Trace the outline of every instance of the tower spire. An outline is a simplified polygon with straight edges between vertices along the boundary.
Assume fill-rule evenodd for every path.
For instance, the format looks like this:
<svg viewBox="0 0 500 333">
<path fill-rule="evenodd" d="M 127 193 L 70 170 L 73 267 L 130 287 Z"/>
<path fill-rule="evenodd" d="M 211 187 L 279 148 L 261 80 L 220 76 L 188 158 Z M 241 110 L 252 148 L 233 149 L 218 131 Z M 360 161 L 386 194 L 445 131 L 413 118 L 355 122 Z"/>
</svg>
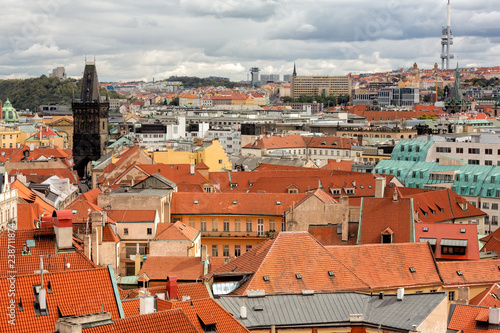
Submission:
<svg viewBox="0 0 500 333">
<path fill-rule="evenodd" d="M 451 7 L 450 0 L 448 0 L 447 7 L 447 17 L 446 26 L 442 26 L 442 35 L 441 40 L 442 48 L 440 56 L 442 61 L 442 69 L 449 69 L 449 61 L 454 58 L 454 55 L 450 53 L 450 47 L 453 43 L 453 35 L 451 29 Z"/>
<path fill-rule="evenodd" d="M 296 70 L 296 66 L 294 62 L 293 74 L 291 75 L 296 76 L 297 76 Z"/>
</svg>

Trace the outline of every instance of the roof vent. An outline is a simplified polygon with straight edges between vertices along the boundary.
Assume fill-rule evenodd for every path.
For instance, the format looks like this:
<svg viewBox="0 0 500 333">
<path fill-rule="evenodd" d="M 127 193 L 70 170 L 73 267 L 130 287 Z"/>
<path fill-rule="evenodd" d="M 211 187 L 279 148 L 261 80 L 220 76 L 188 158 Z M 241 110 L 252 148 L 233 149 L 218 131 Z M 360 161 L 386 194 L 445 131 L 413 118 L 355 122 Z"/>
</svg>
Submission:
<svg viewBox="0 0 500 333">
<path fill-rule="evenodd" d="M 263 280 L 267 282 L 268 281 L 270 281 L 269 276 L 263 276 Z"/>
<path fill-rule="evenodd" d="M 397 293 L 397 301 L 403 301 L 404 293 L 404 288 L 398 288 Z"/>
<path fill-rule="evenodd" d="M 331 277 L 334 277 L 335 276 L 333 271 L 328 271 L 328 275 Z"/>
<path fill-rule="evenodd" d="M 466 229 L 465 228 L 461 228 L 460 231 L 460 233 L 466 233 Z"/>
<path fill-rule="evenodd" d="M 384 293 L 382 290 L 379 294 L 379 299 L 384 299 Z"/>
<path fill-rule="evenodd" d="M 262 311 L 264 310 L 263 305 L 259 304 L 255 305 L 254 304 L 253 310 L 256 311 Z"/>
<path fill-rule="evenodd" d="M 198 204 L 199 202 L 200 201 L 196 200 L 195 199 L 194 204 Z"/>
<path fill-rule="evenodd" d="M 302 290 L 302 295 L 314 295 L 314 290 Z"/>
<path fill-rule="evenodd" d="M 416 271 L 417 270 L 413 267 L 410 267 L 409 269 L 411 273 L 415 273 Z"/>
<path fill-rule="evenodd" d="M 231 203 L 234 205 L 238 204 L 237 203 L 237 201 L 235 200 Z"/>
<path fill-rule="evenodd" d="M 463 273 L 460 271 L 456 271 L 457 275 L 459 276 L 463 276 Z"/>
<path fill-rule="evenodd" d="M 296 278 L 298 279 L 302 279 L 302 275 L 300 274 L 295 274 Z"/>
</svg>

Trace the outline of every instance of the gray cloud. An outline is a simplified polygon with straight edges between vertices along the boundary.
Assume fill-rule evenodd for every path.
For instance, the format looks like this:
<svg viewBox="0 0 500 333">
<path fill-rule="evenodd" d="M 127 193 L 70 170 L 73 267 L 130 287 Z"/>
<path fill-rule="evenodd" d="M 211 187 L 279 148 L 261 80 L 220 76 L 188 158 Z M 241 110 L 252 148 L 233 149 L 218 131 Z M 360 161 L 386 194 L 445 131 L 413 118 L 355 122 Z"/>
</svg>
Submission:
<svg viewBox="0 0 500 333">
<path fill-rule="evenodd" d="M 265 73 L 289 74 L 295 61 L 301 74 L 326 74 L 331 75 L 409 67 L 416 61 L 420 67 L 429 67 L 439 60 L 441 27 L 446 21 L 446 1 L 424 0 L 419 1 L 319 0 L 310 1 L 286 0 L 166 0 L 152 0 L 142 3 L 131 0 L 93 0 L 76 2 L 67 0 L 23 1 L 6 0 L 0 26 L 0 78 L 46 75 L 55 66 L 65 66 L 69 75 L 81 76 L 85 56 L 97 58 L 99 77 L 104 81 L 165 77 L 170 75 L 227 76 L 234 80 L 245 80 L 249 67 L 258 66 Z M 455 43 L 452 50 L 459 58 L 460 63 L 481 66 L 497 65 L 500 39 L 500 13 L 494 0 L 475 2 L 464 0 L 452 0 L 452 27 L 455 37 Z"/>
</svg>

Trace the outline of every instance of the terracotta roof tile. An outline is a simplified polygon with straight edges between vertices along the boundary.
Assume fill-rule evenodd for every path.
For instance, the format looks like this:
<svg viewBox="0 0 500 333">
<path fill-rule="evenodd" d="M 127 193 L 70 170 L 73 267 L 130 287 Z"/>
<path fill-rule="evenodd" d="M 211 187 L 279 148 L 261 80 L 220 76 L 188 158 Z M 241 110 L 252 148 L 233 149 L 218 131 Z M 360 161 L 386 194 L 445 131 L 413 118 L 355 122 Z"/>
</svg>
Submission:
<svg viewBox="0 0 500 333">
<path fill-rule="evenodd" d="M 364 290 L 369 286 L 365 283 L 307 232 L 281 232 L 276 236 L 262 243 L 257 247 L 214 271 L 213 275 L 217 277 L 227 274 L 233 275 L 239 273 L 243 274 L 252 273 L 244 284 L 232 293 L 237 294 L 246 294 L 248 290 L 253 290 L 257 289 L 264 290 L 266 294 L 271 293 L 299 293 L 303 290 L 326 291 Z M 328 271 L 333 271 L 335 276 L 330 276 Z M 268 277 L 269 282 L 264 280 L 264 276 Z M 296 274 L 301 275 L 298 279 Z"/>
<path fill-rule="evenodd" d="M 44 274 L 44 286 L 47 291 L 46 297 L 47 301 L 48 315 L 36 316 L 34 306 L 35 298 L 33 289 L 34 285 L 40 284 L 40 275 L 16 276 L 15 306 L 22 300 L 23 311 L 16 311 L 16 317 L 15 326 L 9 324 L 7 320 L 0 321 L 0 332 L 38 333 L 53 332 L 55 327 L 55 323 L 60 316 L 77 315 L 99 312 L 103 309 L 111 314 L 112 321 L 119 318 L 119 312 L 108 269 L 104 268 Z M 7 304 L 10 300 L 8 290 L 10 286 L 10 281 L 3 277 L 0 281 L 0 304 Z M 50 280 L 51 291 L 48 289 Z"/>
<path fill-rule="evenodd" d="M 469 303 L 471 305 L 483 306 L 488 307 L 500 307 L 500 305 L 499 292 L 500 292 L 499 285 L 496 283 L 491 286 L 491 287 L 486 289 L 482 292 L 470 300 Z"/>
<path fill-rule="evenodd" d="M 491 260 L 456 261 L 450 262 L 438 262 L 437 264 L 445 287 L 446 286 L 457 286 L 480 285 L 490 285 L 499 281 L 500 281 L 500 259 L 493 259 Z M 456 271 L 460 271 L 463 275 L 458 275 Z"/>
<path fill-rule="evenodd" d="M 210 297 L 206 286 L 202 283 L 178 283 L 178 299 L 181 300 L 183 296 L 189 296 L 191 300 L 205 299 Z M 127 297 L 132 298 L 138 297 L 139 293 L 145 291 L 149 292 L 153 296 L 162 293 L 166 294 L 166 284 L 162 286 L 156 286 L 152 287 L 144 288 L 133 289 Z"/>
<path fill-rule="evenodd" d="M 138 275 L 146 274 L 149 280 L 166 280 L 167 276 L 171 275 L 176 276 L 178 280 L 191 281 L 195 281 L 203 275 L 203 265 L 201 262 L 200 257 L 178 257 L 172 256 L 168 257 L 164 256 L 149 256 L 144 263 Z M 142 281 L 142 277 L 138 280 Z"/>
<path fill-rule="evenodd" d="M 9 232 L 5 231 L 0 234 L 0 277 L 4 277 L 9 276 L 8 271 L 10 271 L 8 264 L 8 244 L 12 245 L 16 249 L 15 256 L 15 260 L 17 276 L 33 274 L 34 270 L 39 270 L 40 264 L 40 255 L 44 255 L 44 270 L 51 272 L 61 272 L 71 270 L 91 269 L 95 267 L 93 263 L 79 251 L 57 253 L 56 250 L 54 229 L 31 229 L 29 230 L 18 230 L 15 232 L 14 243 L 9 242 Z M 23 247 L 29 240 L 34 240 L 35 247 L 28 248 L 30 255 L 22 255 Z M 70 264 L 69 269 L 66 264 Z"/>
<path fill-rule="evenodd" d="M 476 327 L 478 319 L 483 320 L 487 319 L 489 316 L 489 310 L 488 308 L 471 305 L 456 305 L 456 306 L 449 320 L 448 331 L 453 330 L 457 332 L 470 333 L 481 333 L 496 332 L 500 331 L 496 328 L 487 329 L 489 328 L 478 328 Z M 488 317 L 486 317 L 486 311 L 488 311 Z"/>
<path fill-rule="evenodd" d="M 155 210 L 107 210 L 106 212 L 111 219 L 116 222 L 151 222 L 155 220 L 156 212 Z"/>
<path fill-rule="evenodd" d="M 441 280 L 433 258 L 432 253 L 427 243 L 405 243 L 401 244 L 375 244 L 351 246 L 330 246 L 326 247 L 329 251 L 373 289 L 383 289 L 401 287 L 412 287 L 434 285 L 441 285 Z M 410 270 L 411 266 L 416 269 L 413 274 Z"/>
<path fill-rule="evenodd" d="M 360 229 L 359 236 L 357 240 L 357 244 L 377 244 L 381 243 L 381 235 L 382 231 L 389 227 L 394 232 L 393 239 L 393 243 L 403 243 L 412 241 L 412 234 L 413 222 L 411 199 L 400 198 L 395 203 L 392 198 L 362 198 L 362 213 L 360 219 Z"/>
<path fill-rule="evenodd" d="M 112 227 L 108 224 L 106 224 L 103 229 L 102 242 L 112 242 L 116 243 L 120 242 L 120 237 L 113 231 Z"/>
<path fill-rule="evenodd" d="M 193 241 L 200 232 L 199 230 L 188 226 L 178 220 L 177 222 L 173 223 L 158 223 L 157 228 L 156 236 L 153 240 L 186 240 Z"/>
</svg>

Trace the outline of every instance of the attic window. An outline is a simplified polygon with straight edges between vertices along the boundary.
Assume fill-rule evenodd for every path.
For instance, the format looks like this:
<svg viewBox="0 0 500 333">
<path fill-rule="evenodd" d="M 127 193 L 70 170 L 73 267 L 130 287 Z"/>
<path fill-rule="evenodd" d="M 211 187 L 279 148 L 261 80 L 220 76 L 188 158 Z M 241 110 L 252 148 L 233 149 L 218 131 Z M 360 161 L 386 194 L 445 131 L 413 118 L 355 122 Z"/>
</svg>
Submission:
<svg viewBox="0 0 500 333">
<path fill-rule="evenodd" d="M 322 141 L 321 144 L 322 145 L 326 145 L 327 142 L 326 141 Z"/>
<path fill-rule="evenodd" d="M 417 270 L 413 267 L 410 267 L 409 269 L 411 273 L 415 273 L 416 271 Z"/>
<path fill-rule="evenodd" d="M 263 280 L 267 282 L 270 281 L 269 276 L 263 276 Z"/>
<path fill-rule="evenodd" d="M 200 201 L 196 200 L 195 199 L 194 204 L 198 204 L 199 202 Z"/>
<path fill-rule="evenodd" d="M 237 268 L 237 266 L 236 266 L 232 269 L 233 273 Z"/>
<path fill-rule="evenodd" d="M 302 275 L 300 274 L 295 274 L 296 278 L 298 279 L 302 279 Z"/>
<path fill-rule="evenodd" d="M 328 271 L 328 275 L 331 277 L 334 277 L 335 276 L 333 271 Z"/>
<path fill-rule="evenodd" d="M 428 232 L 428 227 L 423 227 L 423 232 Z"/>
<path fill-rule="evenodd" d="M 235 201 L 232 202 L 233 205 L 236 205 L 237 203 L 236 199 Z"/>
<path fill-rule="evenodd" d="M 364 186 L 362 185 L 361 184 L 360 189 L 364 189 Z"/>
<path fill-rule="evenodd" d="M 368 185 L 368 188 L 371 189 L 373 187 L 370 185 Z"/>
<path fill-rule="evenodd" d="M 457 275 L 459 276 L 463 276 L 463 273 L 460 271 L 456 271 Z"/>
<path fill-rule="evenodd" d="M 276 205 L 281 205 L 281 201 L 276 201 Z"/>
<path fill-rule="evenodd" d="M 466 233 L 466 229 L 465 228 L 461 228 L 460 231 L 460 233 Z"/>
</svg>

